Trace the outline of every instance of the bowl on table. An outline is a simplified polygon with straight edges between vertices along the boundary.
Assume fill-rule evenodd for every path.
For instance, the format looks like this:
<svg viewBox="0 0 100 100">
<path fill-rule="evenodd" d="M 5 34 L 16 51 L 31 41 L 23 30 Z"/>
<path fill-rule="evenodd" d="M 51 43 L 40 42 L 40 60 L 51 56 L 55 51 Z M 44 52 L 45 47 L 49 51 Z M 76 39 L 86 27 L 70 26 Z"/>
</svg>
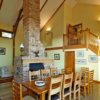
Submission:
<svg viewBox="0 0 100 100">
<path fill-rule="evenodd" d="M 35 81 L 35 85 L 38 86 L 44 86 L 45 85 L 45 81 L 41 81 L 43 80 L 39 81 Z"/>
</svg>

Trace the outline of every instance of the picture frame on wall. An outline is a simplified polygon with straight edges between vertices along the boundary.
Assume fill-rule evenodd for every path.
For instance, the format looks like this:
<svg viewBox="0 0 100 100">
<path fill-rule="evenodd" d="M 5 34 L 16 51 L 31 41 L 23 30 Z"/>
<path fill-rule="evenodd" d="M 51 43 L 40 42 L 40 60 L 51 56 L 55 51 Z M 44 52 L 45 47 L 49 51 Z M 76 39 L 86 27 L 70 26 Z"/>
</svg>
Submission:
<svg viewBox="0 0 100 100">
<path fill-rule="evenodd" d="M 87 60 L 85 59 L 76 59 L 75 62 L 77 64 L 86 65 L 87 64 Z"/>
<path fill-rule="evenodd" d="M 60 54 L 54 54 L 54 60 L 60 60 Z"/>
<path fill-rule="evenodd" d="M 78 57 L 84 57 L 84 51 L 82 50 L 78 51 L 76 53 L 77 58 Z"/>
<path fill-rule="evenodd" d="M 95 55 L 89 55 L 88 57 L 88 61 L 91 63 L 97 63 L 98 61 L 98 57 Z"/>
<path fill-rule="evenodd" d="M 73 26 L 73 27 L 76 32 L 81 32 L 82 30 L 82 23 L 80 23 Z"/>
<path fill-rule="evenodd" d="M 73 25 L 69 24 L 67 27 L 67 30 L 68 42 L 69 45 L 73 45 L 80 44 L 80 40 L 82 35 L 81 33 L 82 29 L 82 23 L 78 23 L 80 24 Z"/>
<path fill-rule="evenodd" d="M 6 53 L 6 48 L 4 48 L 0 47 L 0 55 L 5 55 Z"/>
</svg>

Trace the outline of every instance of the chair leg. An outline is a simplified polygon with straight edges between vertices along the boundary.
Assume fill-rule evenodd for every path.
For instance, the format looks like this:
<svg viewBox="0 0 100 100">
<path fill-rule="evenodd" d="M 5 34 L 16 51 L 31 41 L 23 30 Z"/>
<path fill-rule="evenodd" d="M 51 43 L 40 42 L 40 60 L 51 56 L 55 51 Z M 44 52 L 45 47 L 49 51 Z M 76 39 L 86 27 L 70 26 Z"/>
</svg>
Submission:
<svg viewBox="0 0 100 100">
<path fill-rule="evenodd" d="M 93 92 L 93 82 L 92 84 L 92 94 Z"/>
<path fill-rule="evenodd" d="M 89 84 L 87 87 L 88 93 L 89 95 Z"/>
<path fill-rule="evenodd" d="M 84 86 L 84 96 L 86 96 L 86 86 Z"/>
<path fill-rule="evenodd" d="M 78 100 L 80 100 L 80 89 L 78 92 Z"/>
<path fill-rule="evenodd" d="M 74 100 L 76 100 L 76 93 L 75 91 L 73 95 L 74 95 L 73 99 L 74 97 Z"/>
<path fill-rule="evenodd" d="M 69 96 L 69 100 L 71 100 L 71 93 Z"/>
<path fill-rule="evenodd" d="M 61 100 L 61 92 L 59 95 L 59 100 Z"/>
</svg>

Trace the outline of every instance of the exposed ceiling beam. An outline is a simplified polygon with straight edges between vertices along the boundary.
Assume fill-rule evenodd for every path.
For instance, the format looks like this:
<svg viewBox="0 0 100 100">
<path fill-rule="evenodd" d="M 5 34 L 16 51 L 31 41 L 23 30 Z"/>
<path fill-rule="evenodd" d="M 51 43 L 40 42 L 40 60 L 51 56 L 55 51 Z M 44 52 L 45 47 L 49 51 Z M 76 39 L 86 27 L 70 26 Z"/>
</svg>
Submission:
<svg viewBox="0 0 100 100">
<path fill-rule="evenodd" d="M 48 1 L 49 0 L 46 0 L 42 6 L 40 10 L 40 13 L 44 7 Z"/>
<path fill-rule="evenodd" d="M 12 33 L 13 35 L 13 31 L 6 30 L 4 29 L 0 29 L 0 31 L 5 32 Z"/>
<path fill-rule="evenodd" d="M 16 37 L 16 30 L 17 32 L 18 25 L 22 17 L 22 15 L 23 9 L 20 9 L 17 19 L 14 25 L 13 26 L 13 31 Z"/>
<path fill-rule="evenodd" d="M 2 5 L 3 4 L 3 0 L 0 0 L 0 10 Z"/>
</svg>

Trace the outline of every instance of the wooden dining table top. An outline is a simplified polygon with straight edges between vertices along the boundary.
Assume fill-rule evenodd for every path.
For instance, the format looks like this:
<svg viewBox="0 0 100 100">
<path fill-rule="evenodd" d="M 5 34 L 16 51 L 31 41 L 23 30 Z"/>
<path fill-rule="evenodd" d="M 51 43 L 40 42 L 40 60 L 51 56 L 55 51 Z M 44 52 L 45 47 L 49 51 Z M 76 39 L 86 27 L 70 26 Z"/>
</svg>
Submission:
<svg viewBox="0 0 100 100">
<path fill-rule="evenodd" d="M 23 86 L 37 94 L 40 95 L 43 93 L 44 93 L 48 92 L 50 84 L 50 78 L 47 78 L 43 81 L 45 81 L 45 85 L 43 86 L 37 86 L 35 85 L 35 81 L 28 81 L 23 83 Z"/>
</svg>

